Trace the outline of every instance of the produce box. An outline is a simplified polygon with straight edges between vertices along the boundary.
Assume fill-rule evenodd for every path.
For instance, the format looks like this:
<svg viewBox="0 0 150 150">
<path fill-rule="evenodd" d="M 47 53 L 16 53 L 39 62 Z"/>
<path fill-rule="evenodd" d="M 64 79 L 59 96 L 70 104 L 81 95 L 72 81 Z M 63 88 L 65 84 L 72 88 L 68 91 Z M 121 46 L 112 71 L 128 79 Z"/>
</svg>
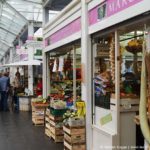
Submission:
<svg viewBox="0 0 150 150">
<path fill-rule="evenodd" d="M 82 118 L 76 117 L 72 118 L 69 118 L 68 121 L 68 125 L 72 127 L 83 126 L 85 126 L 85 120 L 82 116 Z"/>
<path fill-rule="evenodd" d="M 64 148 L 65 146 L 64 150 L 86 150 L 86 146 L 83 142 L 83 144 L 72 144 L 67 141 L 64 141 Z"/>
<path fill-rule="evenodd" d="M 58 109 L 50 108 L 50 111 L 53 116 L 63 116 L 63 114 L 68 110 L 66 109 Z"/>
<path fill-rule="evenodd" d="M 71 135 L 65 133 L 64 135 L 64 139 L 70 143 L 74 144 L 77 143 L 84 143 L 85 141 L 85 134 Z"/>
<path fill-rule="evenodd" d="M 75 127 L 63 126 L 63 128 L 64 132 L 70 135 L 74 135 L 85 134 L 85 127 Z"/>
</svg>

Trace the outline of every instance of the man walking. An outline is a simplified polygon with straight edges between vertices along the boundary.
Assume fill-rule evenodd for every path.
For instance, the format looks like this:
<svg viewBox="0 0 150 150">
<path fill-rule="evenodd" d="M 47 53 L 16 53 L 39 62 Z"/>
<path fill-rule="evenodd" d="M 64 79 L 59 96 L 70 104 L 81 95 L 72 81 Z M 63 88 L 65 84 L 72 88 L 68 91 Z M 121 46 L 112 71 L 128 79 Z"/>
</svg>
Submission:
<svg viewBox="0 0 150 150">
<path fill-rule="evenodd" d="M 8 98 L 8 92 L 10 83 L 8 82 L 10 82 L 8 76 L 7 78 L 7 73 L 4 73 L 2 77 L 0 79 L 0 88 L 1 96 L 1 100 L 0 104 L 2 112 L 3 111 L 8 111 L 8 106 L 7 102 Z"/>
</svg>

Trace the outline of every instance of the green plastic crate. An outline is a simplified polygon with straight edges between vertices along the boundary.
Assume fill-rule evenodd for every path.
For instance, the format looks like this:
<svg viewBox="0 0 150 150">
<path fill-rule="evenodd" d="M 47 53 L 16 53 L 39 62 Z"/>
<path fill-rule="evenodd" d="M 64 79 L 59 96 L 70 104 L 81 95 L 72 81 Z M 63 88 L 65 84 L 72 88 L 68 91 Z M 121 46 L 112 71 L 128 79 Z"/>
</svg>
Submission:
<svg viewBox="0 0 150 150">
<path fill-rule="evenodd" d="M 50 108 L 50 111 L 53 116 L 63 116 L 63 114 L 68 110 L 66 109 L 58 109 Z"/>
</svg>

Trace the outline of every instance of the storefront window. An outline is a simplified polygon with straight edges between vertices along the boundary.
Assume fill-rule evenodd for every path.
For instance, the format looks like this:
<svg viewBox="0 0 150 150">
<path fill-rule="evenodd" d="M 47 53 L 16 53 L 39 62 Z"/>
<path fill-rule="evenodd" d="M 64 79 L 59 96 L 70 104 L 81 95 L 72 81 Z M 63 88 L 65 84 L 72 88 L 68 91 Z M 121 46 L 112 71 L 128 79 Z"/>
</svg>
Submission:
<svg viewBox="0 0 150 150">
<path fill-rule="evenodd" d="M 125 34 L 120 35 L 120 42 L 121 64 L 121 81 L 120 94 L 120 98 L 138 98 L 140 95 L 140 89 L 141 71 L 142 55 L 144 36 L 142 29 L 143 31 L 142 27 L 140 31 L 140 29 L 129 32 L 123 33 Z"/>
<path fill-rule="evenodd" d="M 103 108 L 110 109 L 110 96 L 114 91 L 115 72 L 115 51 L 114 38 L 113 34 L 107 36 L 98 38 L 97 41 L 95 49 L 93 52 L 94 52 L 94 58 L 93 62 L 94 62 L 93 66 L 94 78 L 94 90 L 95 102 L 95 106 L 101 107 Z"/>
</svg>

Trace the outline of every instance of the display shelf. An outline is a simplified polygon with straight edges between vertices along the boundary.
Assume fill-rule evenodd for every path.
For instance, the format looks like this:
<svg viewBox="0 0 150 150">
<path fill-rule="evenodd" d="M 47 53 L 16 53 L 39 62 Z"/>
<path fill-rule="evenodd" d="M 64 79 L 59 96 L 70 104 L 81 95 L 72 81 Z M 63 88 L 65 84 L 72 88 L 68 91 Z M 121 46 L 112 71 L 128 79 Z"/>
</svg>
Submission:
<svg viewBox="0 0 150 150">
<path fill-rule="evenodd" d="M 51 80 L 51 82 L 73 82 L 73 80 Z M 81 81 L 81 79 L 76 79 L 77 82 Z"/>
<path fill-rule="evenodd" d="M 140 100 L 138 98 L 134 99 L 136 98 L 123 98 L 125 99 L 120 99 L 120 112 L 128 112 L 132 111 L 130 112 L 138 111 L 139 109 L 139 104 Z M 116 107 L 117 103 L 117 100 L 112 98 L 111 99 L 111 110 L 115 111 L 116 109 L 117 111 L 117 105 Z"/>
<path fill-rule="evenodd" d="M 108 128 L 105 127 L 101 127 L 97 125 L 92 125 L 92 128 L 96 129 L 97 131 L 102 133 L 103 134 L 107 136 L 115 136 L 117 133 Z"/>
</svg>

